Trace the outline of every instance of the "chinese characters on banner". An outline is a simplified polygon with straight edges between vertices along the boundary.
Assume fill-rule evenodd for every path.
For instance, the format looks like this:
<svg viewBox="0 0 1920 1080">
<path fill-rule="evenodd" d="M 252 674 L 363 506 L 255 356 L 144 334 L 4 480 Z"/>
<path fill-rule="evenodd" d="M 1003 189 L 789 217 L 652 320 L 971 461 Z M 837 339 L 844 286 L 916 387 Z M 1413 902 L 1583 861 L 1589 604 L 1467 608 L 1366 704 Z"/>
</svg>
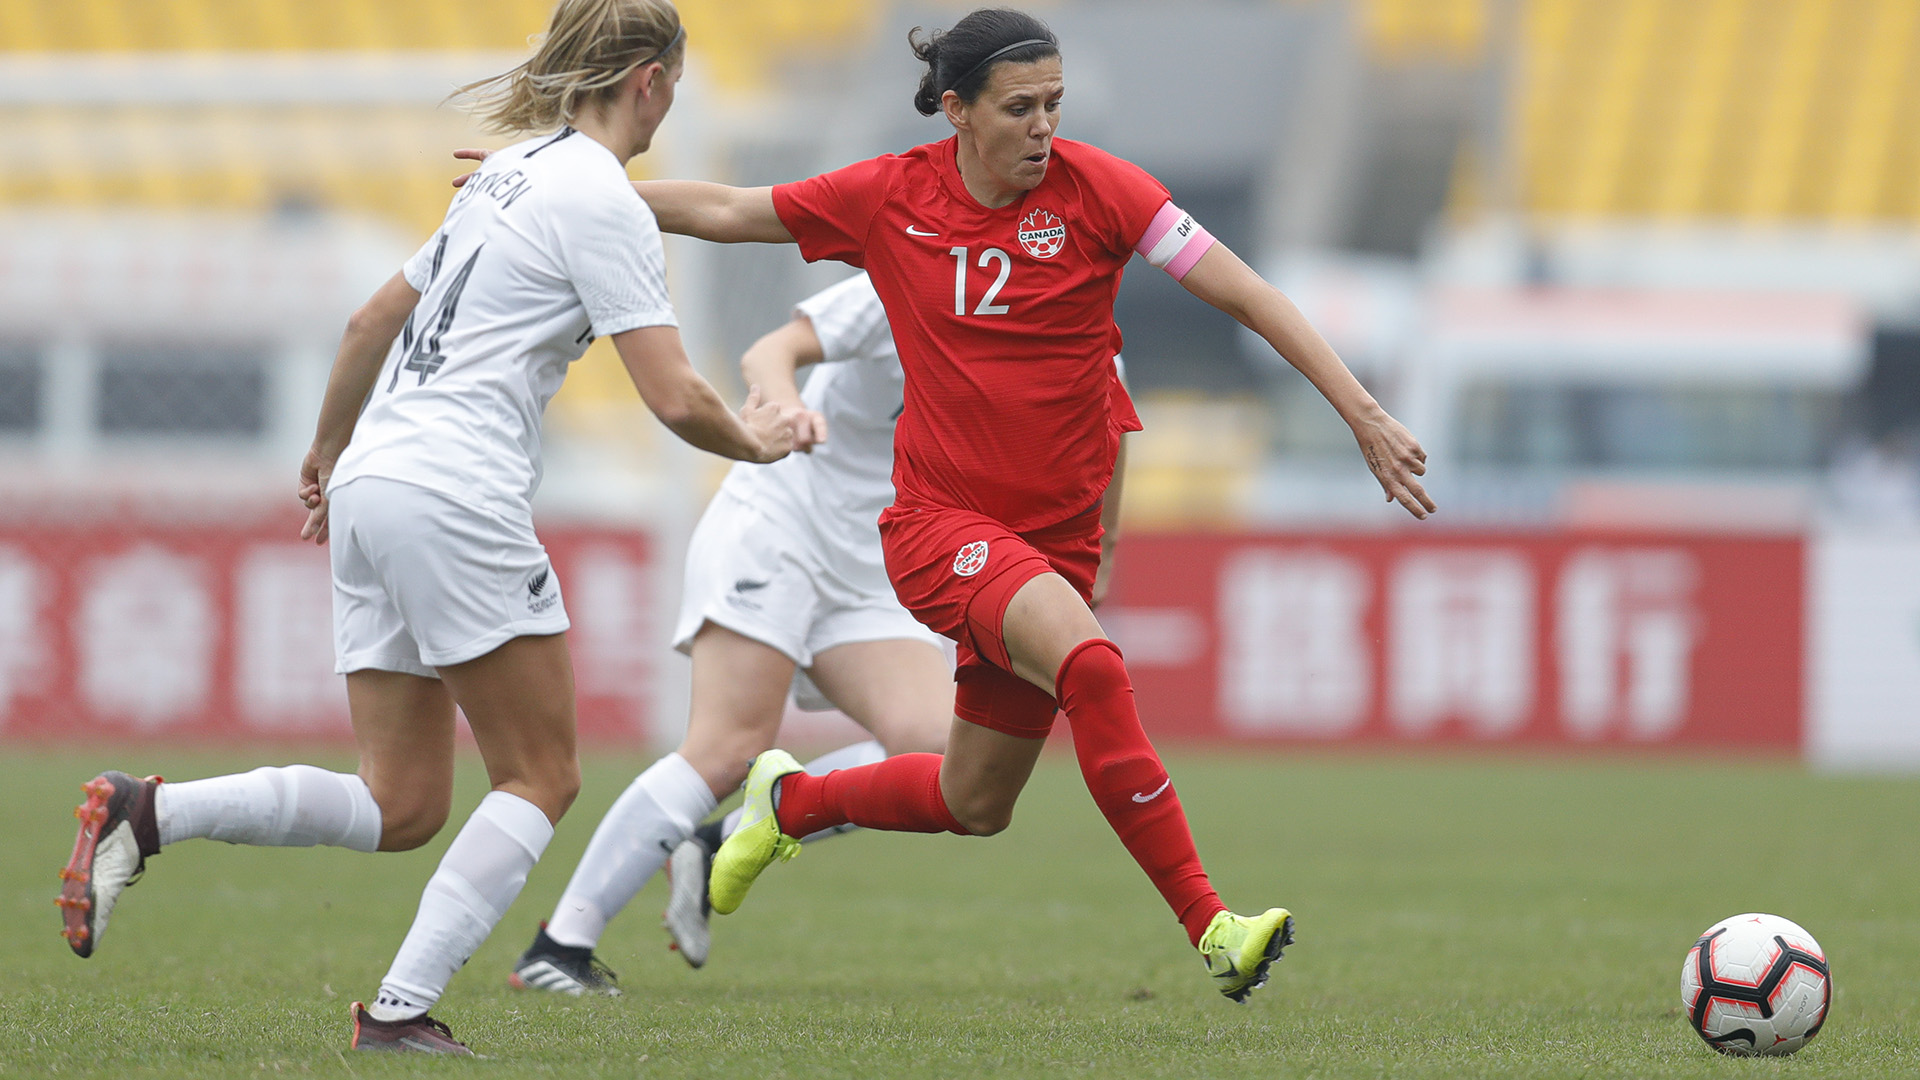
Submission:
<svg viewBox="0 0 1920 1080">
<path fill-rule="evenodd" d="M 1680 535 L 1444 534 L 1418 536 L 1130 536 L 1111 604 L 1099 617 L 1127 654 L 1143 717 L 1155 736 L 1395 743 L 1697 745 L 1785 752 L 1800 748 L 1803 728 L 1803 542 L 1797 538 Z"/>
<path fill-rule="evenodd" d="M 1706 746 L 1792 752 L 1804 741 L 1804 545 L 1801 539 L 1698 534 L 1426 533 L 1376 535 L 1128 535 L 1113 597 L 1098 616 L 1126 653 L 1144 720 L 1154 737 L 1374 744 Z M 343 682 L 333 671 L 327 552 L 291 541 L 288 524 L 125 526 L 107 522 L 0 527 L 0 735 L 55 737 L 91 733 L 158 736 L 348 737 Z M 541 530 L 565 590 L 583 736 L 642 741 L 654 731 L 655 679 L 685 676 L 667 657 L 661 620 L 674 598 L 656 595 L 651 543 L 640 531 L 560 525 Z"/>
<path fill-rule="evenodd" d="M 137 735 L 349 737 L 344 682 L 333 670 L 330 576 L 326 549 L 296 542 L 297 519 L 254 526 L 71 524 L 0 527 L 0 734 L 58 738 L 87 732 Z M 566 590 L 582 734 L 636 740 L 648 736 L 658 638 L 649 543 L 636 531 L 575 526 L 540 531 Z"/>
</svg>

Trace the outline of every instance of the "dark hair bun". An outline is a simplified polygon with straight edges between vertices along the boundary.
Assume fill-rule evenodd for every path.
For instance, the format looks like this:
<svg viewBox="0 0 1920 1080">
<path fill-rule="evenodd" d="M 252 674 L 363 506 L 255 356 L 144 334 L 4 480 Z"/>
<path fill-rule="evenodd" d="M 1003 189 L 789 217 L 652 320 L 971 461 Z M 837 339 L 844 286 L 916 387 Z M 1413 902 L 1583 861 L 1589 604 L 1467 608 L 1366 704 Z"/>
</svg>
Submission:
<svg viewBox="0 0 1920 1080">
<path fill-rule="evenodd" d="M 915 109 L 924 116 L 931 116 L 939 112 L 943 93 L 936 85 L 936 76 L 941 40 L 945 35 L 942 31 L 930 32 L 921 40 L 922 28 L 916 26 L 908 34 L 909 44 L 916 58 L 928 65 L 928 70 L 923 74 L 913 100 Z"/>
<path fill-rule="evenodd" d="M 907 37 L 915 57 L 928 65 L 914 96 L 914 106 L 922 115 L 932 116 L 940 111 L 945 92 L 951 90 L 966 102 L 974 101 L 1000 63 L 1027 63 L 1059 55 L 1058 40 L 1044 22 L 1016 9 L 990 8 L 973 11 L 947 30 L 928 33 L 915 26 Z"/>
</svg>

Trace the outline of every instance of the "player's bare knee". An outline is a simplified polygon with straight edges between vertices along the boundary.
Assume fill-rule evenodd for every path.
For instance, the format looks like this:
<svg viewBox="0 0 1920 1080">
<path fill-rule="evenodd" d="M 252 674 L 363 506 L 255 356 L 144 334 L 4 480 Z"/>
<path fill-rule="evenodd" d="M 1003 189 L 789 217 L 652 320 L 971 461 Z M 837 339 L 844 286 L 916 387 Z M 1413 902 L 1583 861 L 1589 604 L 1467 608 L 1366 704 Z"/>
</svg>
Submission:
<svg viewBox="0 0 1920 1080">
<path fill-rule="evenodd" d="M 744 781 L 752 760 L 760 754 L 773 748 L 773 733 L 743 730 L 728 733 L 714 743 L 706 756 L 716 770 L 727 772 L 729 779 L 736 771 L 738 776 L 729 787 L 736 787 Z"/>
<path fill-rule="evenodd" d="M 709 786 L 718 798 L 739 788 L 745 783 L 751 764 L 751 757 L 743 757 L 736 755 L 730 755 L 723 761 L 715 763 L 710 770 L 701 769 L 701 775 L 709 781 Z"/>
<path fill-rule="evenodd" d="M 582 783 L 577 758 L 570 758 L 565 761 L 550 763 L 535 783 L 541 796 L 537 803 L 556 821 L 567 811 L 578 796 Z"/>
<path fill-rule="evenodd" d="M 725 797 L 744 783 L 749 767 L 749 760 L 739 756 L 731 746 L 717 745 L 708 740 L 697 743 L 684 741 L 676 752 L 705 781 L 716 798 Z"/>
<path fill-rule="evenodd" d="M 389 852 L 413 850 L 431 841 L 446 824 L 450 808 L 447 801 L 414 798 L 381 801 L 381 821 L 382 829 L 379 850 Z"/>
<path fill-rule="evenodd" d="M 955 798 L 949 797 L 949 811 L 955 820 L 965 828 L 969 834 L 977 836 L 991 836 L 1005 831 L 1011 824 L 1014 808 L 1013 802 L 991 795 Z"/>
<path fill-rule="evenodd" d="M 956 814 L 956 818 L 971 835 L 984 837 L 996 835 L 1004 831 L 1010 826 L 1013 816 L 1012 807 L 1005 807 L 972 812 L 964 816 Z"/>
<path fill-rule="evenodd" d="M 539 755 L 509 763 L 489 765 L 493 790 L 510 794 L 534 804 L 553 822 L 557 823 L 573 803 L 581 787 L 578 759 L 574 754 Z"/>
</svg>

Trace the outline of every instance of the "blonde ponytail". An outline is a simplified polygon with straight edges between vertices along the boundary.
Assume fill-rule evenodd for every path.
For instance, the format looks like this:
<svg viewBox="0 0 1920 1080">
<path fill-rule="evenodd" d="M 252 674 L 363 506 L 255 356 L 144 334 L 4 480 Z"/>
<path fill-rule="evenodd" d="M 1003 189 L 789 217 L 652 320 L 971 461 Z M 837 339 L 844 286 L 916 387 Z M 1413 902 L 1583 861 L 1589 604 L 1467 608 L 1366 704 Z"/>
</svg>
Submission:
<svg viewBox="0 0 1920 1080">
<path fill-rule="evenodd" d="M 684 29 L 671 0 L 560 0 L 532 58 L 506 73 L 463 86 L 455 95 L 469 99 L 471 109 L 487 130 L 502 133 L 550 131 L 573 121 L 582 105 L 609 93 L 633 72 L 648 63 L 661 62 L 671 66 L 684 51 Z"/>
</svg>

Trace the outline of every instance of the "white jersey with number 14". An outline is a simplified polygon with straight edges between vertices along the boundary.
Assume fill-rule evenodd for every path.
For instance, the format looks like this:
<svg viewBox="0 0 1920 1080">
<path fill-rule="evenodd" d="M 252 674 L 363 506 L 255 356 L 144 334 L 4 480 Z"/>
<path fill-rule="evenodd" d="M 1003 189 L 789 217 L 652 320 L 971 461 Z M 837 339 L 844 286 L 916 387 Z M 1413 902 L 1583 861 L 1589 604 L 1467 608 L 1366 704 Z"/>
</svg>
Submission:
<svg viewBox="0 0 1920 1080">
<path fill-rule="evenodd" d="M 642 327 L 677 325 L 665 283 L 663 250 L 656 220 L 609 148 L 570 128 L 493 153 L 455 197 L 442 225 L 402 271 L 422 298 L 393 346 L 330 482 L 334 488 L 362 475 L 410 482 L 496 513 L 524 517 L 541 476 L 541 418 L 546 405 L 592 339 Z"/>
</svg>

